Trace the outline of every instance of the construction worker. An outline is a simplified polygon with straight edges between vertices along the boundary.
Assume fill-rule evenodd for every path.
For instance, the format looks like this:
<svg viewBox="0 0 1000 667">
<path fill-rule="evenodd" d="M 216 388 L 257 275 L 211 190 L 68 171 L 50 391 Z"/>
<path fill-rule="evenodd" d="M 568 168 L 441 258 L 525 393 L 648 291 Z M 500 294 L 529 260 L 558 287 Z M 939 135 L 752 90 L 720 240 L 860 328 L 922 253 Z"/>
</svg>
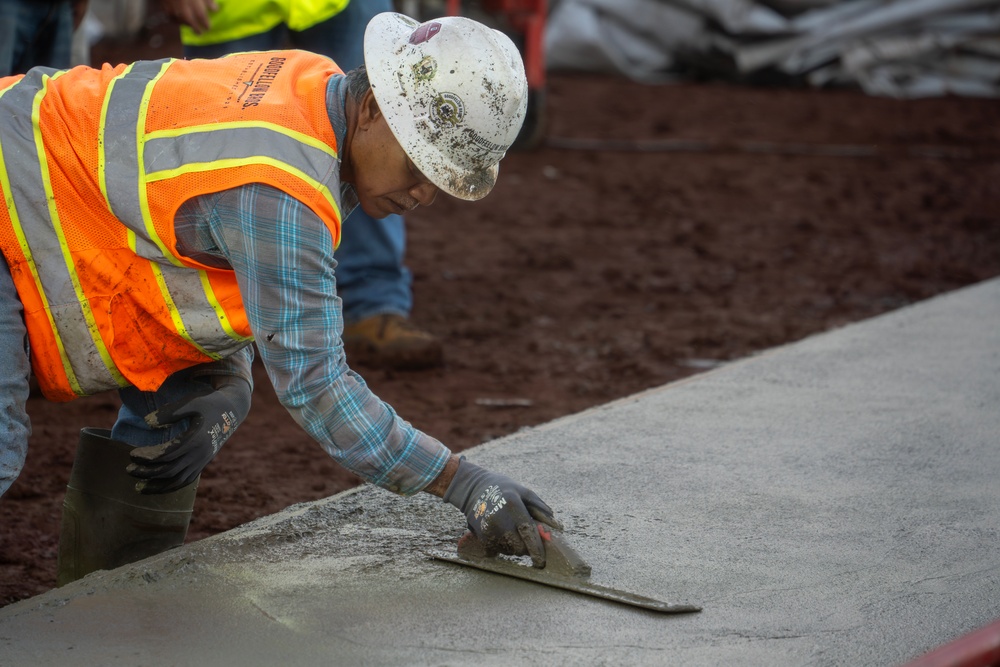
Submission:
<svg viewBox="0 0 1000 667">
<path fill-rule="evenodd" d="M 60 543 L 59 584 L 183 543 L 199 474 L 249 412 L 253 339 L 277 395 L 294 419 L 336 460 L 363 479 L 404 496 L 426 490 L 464 511 L 471 530 L 496 552 L 527 554 L 541 567 L 545 555 L 534 521 L 558 527 L 548 505 L 510 478 L 474 465 L 398 417 L 345 363 L 334 257 L 342 221 L 357 204 L 375 219 L 432 203 L 440 190 L 464 200 L 479 200 L 493 188 L 501 159 L 519 131 L 525 112 L 526 84 L 519 52 L 505 35 L 469 19 L 450 16 L 421 24 L 400 14 L 382 12 L 371 21 L 364 36 L 365 66 L 343 73 L 331 60 L 303 51 L 251 52 L 213 60 L 166 60 L 61 71 L 36 68 L 24 76 L 0 79 L 0 184 L 6 203 L 0 222 L 0 431 L 0 494 L 10 486 L 23 464 L 30 427 L 25 409 L 30 370 L 46 396 L 57 401 L 117 388 L 123 403 L 113 430 L 84 429 L 67 492 Z"/>
<path fill-rule="evenodd" d="M 343 224 L 342 244 L 338 249 L 338 289 L 343 302 L 345 325 L 343 338 L 349 362 L 394 369 L 422 369 L 443 365 L 443 345 L 439 338 L 415 326 L 409 319 L 413 303 L 411 271 L 404 265 L 405 229 L 403 216 L 392 214 L 376 220 L 359 208 Z M 182 24 L 181 33 L 185 58 L 215 58 L 236 52 L 280 49 L 289 45 L 332 58 L 345 72 L 363 64 L 362 40 L 367 23 L 378 13 L 393 10 L 392 0 L 287 0 L 279 3 L 272 0 L 165 0 L 162 6 Z"/>
</svg>

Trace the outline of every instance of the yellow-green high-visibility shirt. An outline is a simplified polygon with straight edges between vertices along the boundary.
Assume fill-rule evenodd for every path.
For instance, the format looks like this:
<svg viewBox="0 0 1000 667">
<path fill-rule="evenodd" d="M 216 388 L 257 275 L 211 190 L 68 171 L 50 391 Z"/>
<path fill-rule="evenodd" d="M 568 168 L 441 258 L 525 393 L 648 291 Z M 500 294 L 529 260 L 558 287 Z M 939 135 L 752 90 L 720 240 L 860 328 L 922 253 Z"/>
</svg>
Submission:
<svg viewBox="0 0 1000 667">
<path fill-rule="evenodd" d="M 210 29 L 198 35 L 190 26 L 181 26 L 181 38 L 183 45 L 200 46 L 227 42 L 266 32 L 283 22 L 294 31 L 305 30 L 336 15 L 345 8 L 350 0 L 215 0 L 219 10 L 210 15 Z"/>
</svg>

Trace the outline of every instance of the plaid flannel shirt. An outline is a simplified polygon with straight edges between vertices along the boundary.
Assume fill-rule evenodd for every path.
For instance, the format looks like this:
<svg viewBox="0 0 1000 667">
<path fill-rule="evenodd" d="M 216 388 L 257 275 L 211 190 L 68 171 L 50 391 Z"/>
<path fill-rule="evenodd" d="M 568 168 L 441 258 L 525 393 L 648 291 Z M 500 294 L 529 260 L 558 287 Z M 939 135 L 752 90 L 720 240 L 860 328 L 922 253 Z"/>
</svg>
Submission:
<svg viewBox="0 0 1000 667">
<path fill-rule="evenodd" d="M 272 186 L 252 184 L 213 194 L 199 196 L 183 204 L 175 218 L 179 250 L 206 265 L 232 269 L 236 275 L 245 309 L 261 358 L 279 399 L 293 417 L 337 462 L 367 481 L 402 495 L 415 494 L 436 478 L 443 469 L 450 452 L 442 443 L 414 428 L 371 392 L 362 378 L 347 367 L 341 337 L 343 326 L 341 302 L 336 292 L 333 238 L 321 219 L 299 201 Z M 340 145 L 346 133 L 345 92 L 341 77 L 332 77 L 327 93 L 327 106 Z M 341 193 L 341 208 L 345 218 L 356 203 L 353 191 L 345 187 Z"/>
</svg>

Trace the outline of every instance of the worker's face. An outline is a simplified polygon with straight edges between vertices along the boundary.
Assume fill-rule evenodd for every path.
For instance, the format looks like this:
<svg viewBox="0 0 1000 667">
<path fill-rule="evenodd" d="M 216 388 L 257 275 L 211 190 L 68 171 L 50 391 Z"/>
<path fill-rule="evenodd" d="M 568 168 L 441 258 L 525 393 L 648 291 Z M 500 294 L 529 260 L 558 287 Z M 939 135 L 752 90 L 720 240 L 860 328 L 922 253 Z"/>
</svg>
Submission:
<svg viewBox="0 0 1000 667">
<path fill-rule="evenodd" d="M 390 214 L 401 214 L 414 208 L 418 205 L 430 205 L 436 197 L 438 190 L 412 163 L 392 133 L 378 107 L 370 90 L 362 102 L 357 130 L 350 147 L 353 172 L 353 184 L 363 210 L 374 218 L 382 218 Z"/>
</svg>

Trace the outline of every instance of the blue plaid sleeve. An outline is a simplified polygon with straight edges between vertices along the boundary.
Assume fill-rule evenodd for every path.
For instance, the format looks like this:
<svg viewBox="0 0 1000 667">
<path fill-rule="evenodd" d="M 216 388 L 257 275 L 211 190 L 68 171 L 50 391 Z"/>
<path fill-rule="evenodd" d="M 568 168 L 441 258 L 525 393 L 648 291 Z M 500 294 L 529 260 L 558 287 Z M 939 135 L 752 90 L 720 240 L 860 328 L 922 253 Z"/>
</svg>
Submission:
<svg viewBox="0 0 1000 667">
<path fill-rule="evenodd" d="M 308 207 L 277 189 L 263 185 L 248 185 L 212 196 L 211 209 L 200 211 L 199 222 L 207 221 L 208 251 L 223 256 L 236 274 L 248 318 L 261 357 L 279 399 L 293 417 L 337 462 L 367 481 L 405 496 L 419 491 L 441 474 L 450 452 L 442 443 L 418 430 L 398 416 L 392 408 L 374 395 L 360 376 L 347 367 L 341 337 L 343 325 L 341 303 L 336 290 L 333 238 L 323 223 Z"/>
</svg>

